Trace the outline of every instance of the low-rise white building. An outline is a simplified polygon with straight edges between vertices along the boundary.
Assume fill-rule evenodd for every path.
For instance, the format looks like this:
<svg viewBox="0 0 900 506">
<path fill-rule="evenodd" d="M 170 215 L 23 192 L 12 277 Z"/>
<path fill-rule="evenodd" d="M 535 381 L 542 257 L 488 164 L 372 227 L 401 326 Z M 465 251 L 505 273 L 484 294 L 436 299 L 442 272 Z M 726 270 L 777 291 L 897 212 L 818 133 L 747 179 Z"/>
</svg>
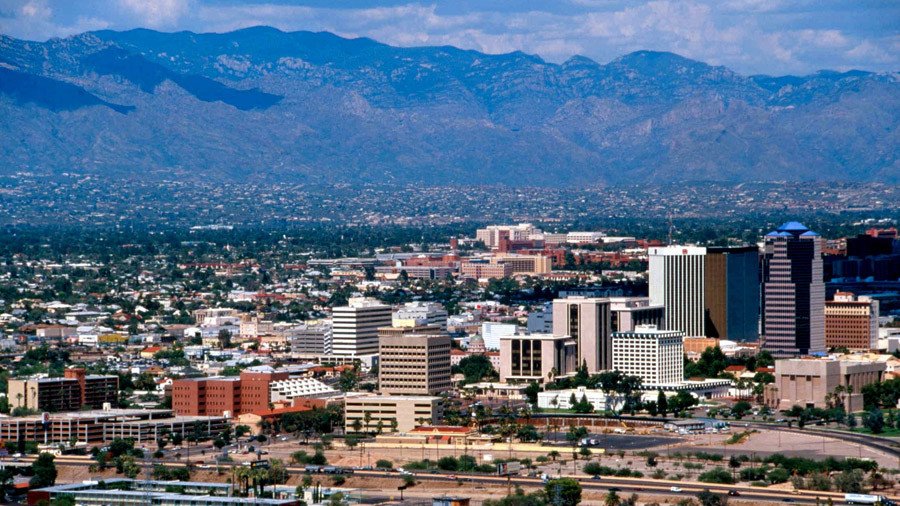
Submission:
<svg viewBox="0 0 900 506">
<path fill-rule="evenodd" d="M 285 401 L 290 402 L 297 398 L 314 398 L 333 397 L 339 395 L 339 391 L 315 379 L 309 378 L 291 378 L 284 380 L 272 381 L 269 386 L 270 392 L 270 398 L 272 402 Z"/>
<path fill-rule="evenodd" d="M 444 333 L 447 329 L 448 313 L 440 303 L 432 302 L 415 301 L 406 304 L 400 308 L 393 314 L 392 321 L 392 325 L 396 327 L 434 326 L 438 326 Z"/>
<path fill-rule="evenodd" d="M 607 404 L 611 404 L 613 408 L 619 408 L 620 401 L 616 399 L 609 400 L 603 390 L 595 389 L 588 389 L 585 387 L 578 387 L 573 389 L 557 390 L 538 392 L 537 404 L 539 408 L 546 409 L 572 409 L 572 402 L 571 401 L 574 394 L 575 402 L 579 402 L 584 398 L 592 405 L 595 411 L 605 411 L 612 408 Z"/>
</svg>

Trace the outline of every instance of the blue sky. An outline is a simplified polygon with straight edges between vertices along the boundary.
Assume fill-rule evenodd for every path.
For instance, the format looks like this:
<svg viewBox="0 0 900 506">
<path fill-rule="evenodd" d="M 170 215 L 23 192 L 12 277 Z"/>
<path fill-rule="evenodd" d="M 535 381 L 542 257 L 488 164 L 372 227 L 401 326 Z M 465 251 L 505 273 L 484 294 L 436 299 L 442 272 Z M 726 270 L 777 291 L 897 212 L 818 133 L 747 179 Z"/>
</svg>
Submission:
<svg viewBox="0 0 900 506">
<path fill-rule="evenodd" d="M 521 50 L 558 63 L 577 53 L 604 63 L 620 55 L 639 49 L 665 50 L 718 65 L 725 65 L 742 73 L 803 74 L 825 68 L 838 70 L 859 69 L 894 72 L 900 70 L 900 1 L 836 0 L 698 0 L 674 1 L 560 0 L 540 2 L 521 0 L 459 0 L 430 2 L 333 0 L 0 0 L 0 33 L 38 41 L 101 28 L 122 29 L 145 27 L 168 31 L 184 30 L 221 32 L 254 25 L 269 25 L 285 30 L 328 30 L 344 36 L 367 36 L 392 45 L 450 45 L 492 53 Z"/>
</svg>

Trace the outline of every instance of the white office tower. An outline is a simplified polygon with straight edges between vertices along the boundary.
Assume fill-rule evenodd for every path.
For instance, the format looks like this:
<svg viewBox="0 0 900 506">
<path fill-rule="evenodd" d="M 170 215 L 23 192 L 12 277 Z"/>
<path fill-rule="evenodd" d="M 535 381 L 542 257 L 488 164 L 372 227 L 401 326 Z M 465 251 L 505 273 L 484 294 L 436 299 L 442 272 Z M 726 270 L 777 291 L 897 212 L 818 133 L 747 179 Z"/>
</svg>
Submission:
<svg viewBox="0 0 900 506">
<path fill-rule="evenodd" d="M 682 331 L 688 336 L 705 336 L 705 272 L 706 248 L 690 246 L 649 247 L 649 286 L 650 304 L 665 306 L 664 329 Z"/>
<path fill-rule="evenodd" d="M 447 325 L 448 313 L 440 303 L 434 302 L 430 302 L 415 301 L 406 304 L 396 311 L 393 316 L 393 326 L 398 327 L 433 326 L 437 326 L 443 331 L 447 331 Z"/>
<path fill-rule="evenodd" d="M 499 350 L 501 338 L 516 335 L 517 326 L 513 324 L 500 323 L 496 322 L 483 322 L 482 325 L 481 333 L 485 346 L 489 350 Z"/>
<path fill-rule="evenodd" d="M 333 355 L 353 356 L 377 354 L 379 349 L 378 327 L 390 327 L 392 323 L 392 314 L 391 307 L 375 299 L 359 297 L 350 299 L 347 307 L 334 307 L 332 317 L 332 351 Z"/>
<path fill-rule="evenodd" d="M 684 357 L 683 332 L 659 330 L 655 325 L 639 325 L 631 332 L 613 332 L 612 339 L 613 368 L 627 375 L 640 377 L 644 386 L 660 386 L 681 383 L 684 378 Z"/>
</svg>

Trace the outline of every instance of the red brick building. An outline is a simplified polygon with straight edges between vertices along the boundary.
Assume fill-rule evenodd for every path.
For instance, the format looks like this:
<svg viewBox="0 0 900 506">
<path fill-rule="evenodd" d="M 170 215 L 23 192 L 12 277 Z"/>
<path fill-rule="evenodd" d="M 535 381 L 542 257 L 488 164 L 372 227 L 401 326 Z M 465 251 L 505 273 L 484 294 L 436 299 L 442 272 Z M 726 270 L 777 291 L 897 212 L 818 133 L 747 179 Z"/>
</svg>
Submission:
<svg viewBox="0 0 900 506">
<path fill-rule="evenodd" d="M 254 411 L 268 410 L 270 401 L 270 382 L 289 378 L 287 372 L 242 372 L 240 377 L 226 377 L 192 378 L 175 380 L 172 385 L 172 408 L 178 415 L 199 416 L 219 416 L 229 411 L 233 416 Z"/>
</svg>

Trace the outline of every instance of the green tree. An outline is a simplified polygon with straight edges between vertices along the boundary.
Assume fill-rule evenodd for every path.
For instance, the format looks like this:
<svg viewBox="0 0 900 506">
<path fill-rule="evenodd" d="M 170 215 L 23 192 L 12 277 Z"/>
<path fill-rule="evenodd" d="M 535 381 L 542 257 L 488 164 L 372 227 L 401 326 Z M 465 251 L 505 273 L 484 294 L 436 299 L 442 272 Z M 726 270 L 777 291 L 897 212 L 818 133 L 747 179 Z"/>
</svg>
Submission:
<svg viewBox="0 0 900 506">
<path fill-rule="evenodd" d="M 584 466 L 583 471 L 587 474 L 595 477 L 604 474 L 607 468 L 596 462 L 589 462 Z"/>
<path fill-rule="evenodd" d="M 858 469 L 852 469 L 836 474 L 833 479 L 835 487 L 842 492 L 847 493 L 859 493 L 863 492 L 863 485 L 865 481 L 865 476 L 862 470 Z"/>
<path fill-rule="evenodd" d="M 538 394 L 541 390 L 540 384 L 536 382 L 532 381 L 526 387 L 523 392 L 526 397 L 531 404 L 536 404 L 537 400 Z"/>
<path fill-rule="evenodd" d="M 559 478 L 549 480 L 546 484 L 544 488 L 549 504 L 553 506 L 575 506 L 581 502 L 582 488 L 578 481 L 572 478 Z"/>
<path fill-rule="evenodd" d="M 464 383 L 477 383 L 485 379 L 494 379 L 499 377 L 488 357 L 480 354 L 468 356 L 462 359 L 455 370 L 464 375 Z"/>
<path fill-rule="evenodd" d="M 702 482 L 710 483 L 731 484 L 735 481 L 731 473 L 721 467 L 717 467 L 699 475 L 698 480 Z"/>
<path fill-rule="evenodd" d="M 752 407 L 750 403 L 746 401 L 740 401 L 735 403 L 731 410 L 734 418 L 739 419 L 743 418 L 747 413 L 751 411 Z"/>
<path fill-rule="evenodd" d="M 702 506 L 727 506 L 727 497 L 723 495 L 716 494 L 707 489 L 701 492 L 697 496 L 699 501 Z"/>
<path fill-rule="evenodd" d="M 864 416 L 864 426 L 870 430 L 874 434 L 880 434 L 884 430 L 885 422 L 883 412 L 878 408 L 874 408 Z"/>
<path fill-rule="evenodd" d="M 121 466 L 123 474 L 127 477 L 131 479 L 135 478 L 140 474 L 141 468 L 136 462 L 134 458 L 130 456 L 126 456 L 124 457 L 120 457 L 122 460 Z"/>
<path fill-rule="evenodd" d="M 664 392 L 660 389 L 657 395 L 657 399 L 656 403 L 657 411 L 661 416 L 665 417 L 668 412 L 668 401 L 667 397 Z"/>
<path fill-rule="evenodd" d="M 611 490 L 605 495 L 604 500 L 604 506 L 621 506 L 621 499 L 615 491 Z"/>
<path fill-rule="evenodd" d="M 32 465 L 33 476 L 29 482 L 29 487 L 33 489 L 46 487 L 54 485 L 58 474 L 54 460 L 54 456 L 48 453 L 41 453 Z"/>
<path fill-rule="evenodd" d="M 782 483 L 786 482 L 790 477 L 790 473 L 785 469 L 780 467 L 770 470 L 766 475 L 766 480 L 773 484 Z"/>
</svg>

